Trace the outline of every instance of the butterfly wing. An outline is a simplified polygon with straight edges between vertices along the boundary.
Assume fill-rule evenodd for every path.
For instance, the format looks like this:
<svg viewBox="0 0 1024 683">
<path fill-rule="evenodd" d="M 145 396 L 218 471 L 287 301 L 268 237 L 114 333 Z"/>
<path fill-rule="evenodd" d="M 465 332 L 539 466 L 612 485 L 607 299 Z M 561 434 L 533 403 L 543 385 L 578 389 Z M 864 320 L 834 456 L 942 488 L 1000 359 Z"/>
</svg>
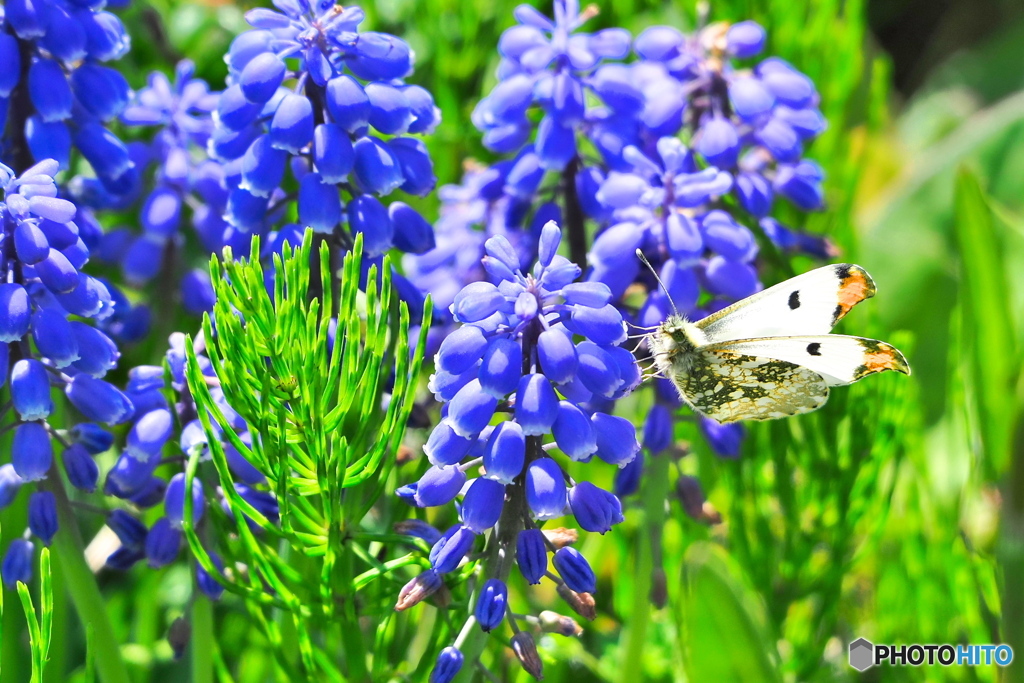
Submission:
<svg viewBox="0 0 1024 683">
<path fill-rule="evenodd" d="M 695 323 L 705 336 L 706 343 L 711 344 L 733 340 L 798 335 L 826 335 L 837 322 L 859 302 L 874 295 L 875 285 L 868 273 L 859 266 L 851 264 L 836 264 L 816 269 L 790 279 L 744 299 Z"/>
<path fill-rule="evenodd" d="M 724 352 L 770 359 L 799 365 L 820 375 L 827 385 L 834 386 L 850 384 L 870 374 L 890 370 L 910 375 L 910 368 L 903 354 L 888 343 L 860 337 L 828 334 L 830 335 L 776 337 L 732 341 L 715 344 L 700 348 L 701 352 L 719 353 Z"/>
<path fill-rule="evenodd" d="M 762 420 L 777 419 L 815 410 L 826 402 L 829 392 L 828 385 L 821 375 L 809 369 L 788 361 L 756 356 L 728 349 L 722 344 L 698 349 L 673 359 L 672 378 L 684 400 L 698 412 L 721 423 L 727 423 L 742 420 Z"/>
</svg>

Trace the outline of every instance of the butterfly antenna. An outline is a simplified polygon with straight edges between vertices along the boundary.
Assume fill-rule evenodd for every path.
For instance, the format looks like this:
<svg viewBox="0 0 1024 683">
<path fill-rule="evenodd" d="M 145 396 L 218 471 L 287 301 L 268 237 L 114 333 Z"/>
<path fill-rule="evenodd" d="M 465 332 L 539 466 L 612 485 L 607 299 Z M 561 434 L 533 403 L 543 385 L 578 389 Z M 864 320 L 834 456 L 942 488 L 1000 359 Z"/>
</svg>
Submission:
<svg viewBox="0 0 1024 683">
<path fill-rule="evenodd" d="M 650 271 L 664 292 L 669 301 L 675 315 L 681 317 L 668 289 L 656 271 L 641 250 L 640 248 L 636 249 L 636 254 L 640 260 Z"/>
</svg>

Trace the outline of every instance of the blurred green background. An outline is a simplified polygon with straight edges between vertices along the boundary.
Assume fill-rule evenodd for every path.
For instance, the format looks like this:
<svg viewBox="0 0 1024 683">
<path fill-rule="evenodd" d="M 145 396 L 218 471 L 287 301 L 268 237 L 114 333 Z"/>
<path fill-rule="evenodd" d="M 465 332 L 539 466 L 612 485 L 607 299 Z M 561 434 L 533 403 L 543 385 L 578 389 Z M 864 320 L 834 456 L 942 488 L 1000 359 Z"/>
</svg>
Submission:
<svg viewBox="0 0 1024 683">
<path fill-rule="evenodd" d="M 849 316 L 840 331 L 885 339 L 906 350 L 914 376 L 880 376 L 836 393 L 824 411 L 780 422 L 755 425 L 739 461 L 717 460 L 703 447 L 692 424 L 682 424 L 676 437 L 694 449 L 686 458 L 654 460 L 624 524 L 605 536 L 588 534 L 581 547 L 599 574 L 598 617 L 577 640 L 548 635 L 539 642 L 548 681 L 971 681 L 1024 680 L 1024 458 L 1020 340 L 1024 337 L 1024 3 L 1008 0 L 718 0 L 711 5 L 712 20 L 756 19 L 769 30 L 769 52 L 786 58 L 816 81 L 830 128 L 808 152 L 827 170 L 828 209 L 805 220 L 807 229 L 831 235 L 845 259 L 862 264 L 875 278 L 880 293 Z M 489 159 L 468 119 L 473 105 L 492 84 L 498 35 L 513 22 L 511 0 L 388 0 L 366 5 L 367 27 L 407 38 L 418 54 L 414 81 L 433 92 L 445 121 L 428 141 L 440 183 L 457 182 L 466 158 Z M 167 69 L 179 56 L 191 57 L 214 88 L 224 81 L 222 56 L 250 4 L 211 4 L 158 0 L 134 3 L 124 14 L 133 36 L 133 51 L 120 64 L 135 87 L 152 68 Z M 193 681 L 187 659 L 174 663 L 165 636 L 170 621 L 188 607 L 190 576 L 181 564 L 165 570 L 100 575 L 112 617 L 135 681 Z M 855 672 L 846 664 L 846 645 L 859 636 L 877 643 L 1011 643 L 1018 647 L 1016 667 L 901 667 Z M 227 600 L 217 607 L 217 662 L 239 682 L 273 680 L 270 657 L 240 606 Z M 592 26 L 623 26 L 635 32 L 660 22 L 691 29 L 694 4 L 606 0 Z M 84 637 L 56 577 L 56 635 L 47 680 L 84 680 Z M 670 485 L 680 472 L 698 476 L 723 523 L 708 528 L 685 515 Z M 2 682 L 29 680 L 22 616 L 15 607 L 4 613 Z M 552 591 L 529 591 L 516 583 L 512 604 L 518 613 L 560 608 Z M 501 680 L 529 679 L 497 640 L 484 659 Z M 440 618 L 434 606 L 422 605 L 410 621 L 426 631 Z M 649 598 L 663 571 L 668 600 L 660 609 Z M 623 409 L 640 420 L 648 397 L 641 396 Z M 422 681 L 419 661 L 410 661 L 405 680 Z M 428 646 L 419 640 L 405 655 L 431 657 Z M 415 462 L 402 469 L 394 483 L 415 478 Z M 3 528 L 24 525 L 4 511 Z"/>
</svg>

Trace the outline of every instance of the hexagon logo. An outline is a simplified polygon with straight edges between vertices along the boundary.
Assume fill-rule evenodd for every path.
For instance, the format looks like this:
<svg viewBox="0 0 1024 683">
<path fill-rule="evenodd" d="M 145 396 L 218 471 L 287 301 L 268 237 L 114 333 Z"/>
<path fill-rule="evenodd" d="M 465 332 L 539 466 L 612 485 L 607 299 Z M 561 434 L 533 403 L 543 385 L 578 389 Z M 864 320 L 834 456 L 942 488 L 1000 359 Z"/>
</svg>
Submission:
<svg viewBox="0 0 1024 683">
<path fill-rule="evenodd" d="M 859 671 L 863 671 L 873 666 L 873 644 L 864 638 L 859 638 L 849 644 L 849 660 L 850 666 Z"/>
</svg>

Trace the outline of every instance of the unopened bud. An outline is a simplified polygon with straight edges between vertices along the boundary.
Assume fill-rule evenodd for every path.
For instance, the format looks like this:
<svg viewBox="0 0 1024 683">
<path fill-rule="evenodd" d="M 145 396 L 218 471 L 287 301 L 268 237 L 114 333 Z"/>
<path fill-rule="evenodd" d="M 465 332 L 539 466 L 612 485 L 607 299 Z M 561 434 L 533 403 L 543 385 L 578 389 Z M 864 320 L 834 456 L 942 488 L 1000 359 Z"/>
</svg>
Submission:
<svg viewBox="0 0 1024 683">
<path fill-rule="evenodd" d="M 395 606 L 395 611 L 403 611 L 419 603 L 437 591 L 444 585 L 438 574 L 432 570 L 427 570 L 408 582 L 401 590 Z"/>
<path fill-rule="evenodd" d="M 537 680 L 543 680 L 542 669 L 542 663 L 539 656 L 534 639 L 531 634 L 525 631 L 520 631 L 514 635 L 511 641 L 511 647 L 525 670 Z"/>
<path fill-rule="evenodd" d="M 712 504 L 706 500 L 702 507 L 702 517 L 701 521 L 708 525 L 716 525 L 722 523 L 722 516 Z"/>
<path fill-rule="evenodd" d="M 568 637 L 578 636 L 582 634 L 583 629 L 576 621 L 571 618 L 548 610 L 540 612 L 539 619 L 541 627 L 544 632 L 559 634 Z"/>
<path fill-rule="evenodd" d="M 593 597 L 590 593 L 578 593 L 573 591 L 563 583 L 559 583 L 557 589 L 558 593 L 576 613 L 589 621 L 593 621 L 596 617 L 596 603 Z"/>
<path fill-rule="evenodd" d="M 578 539 L 578 530 L 560 527 L 558 528 L 546 529 L 542 531 L 546 538 L 557 550 L 569 545 L 575 544 Z"/>
<path fill-rule="evenodd" d="M 667 580 L 665 572 L 663 568 L 659 567 L 654 569 L 652 576 L 652 584 L 650 592 L 650 599 L 652 604 L 658 609 L 662 609 L 667 603 Z"/>
<path fill-rule="evenodd" d="M 173 651 L 175 660 L 179 660 L 182 656 L 191 638 L 191 629 L 190 622 L 183 617 L 178 617 L 173 621 L 168 630 L 167 639 Z"/>
<path fill-rule="evenodd" d="M 711 523 L 706 520 L 704 508 L 706 502 L 706 498 L 698 479 L 684 474 L 677 479 L 676 491 L 685 513 L 696 521 L 703 523 Z"/>
<path fill-rule="evenodd" d="M 405 444 L 400 445 L 396 455 L 396 464 L 399 466 L 412 461 L 415 457 L 415 452 Z"/>
</svg>

